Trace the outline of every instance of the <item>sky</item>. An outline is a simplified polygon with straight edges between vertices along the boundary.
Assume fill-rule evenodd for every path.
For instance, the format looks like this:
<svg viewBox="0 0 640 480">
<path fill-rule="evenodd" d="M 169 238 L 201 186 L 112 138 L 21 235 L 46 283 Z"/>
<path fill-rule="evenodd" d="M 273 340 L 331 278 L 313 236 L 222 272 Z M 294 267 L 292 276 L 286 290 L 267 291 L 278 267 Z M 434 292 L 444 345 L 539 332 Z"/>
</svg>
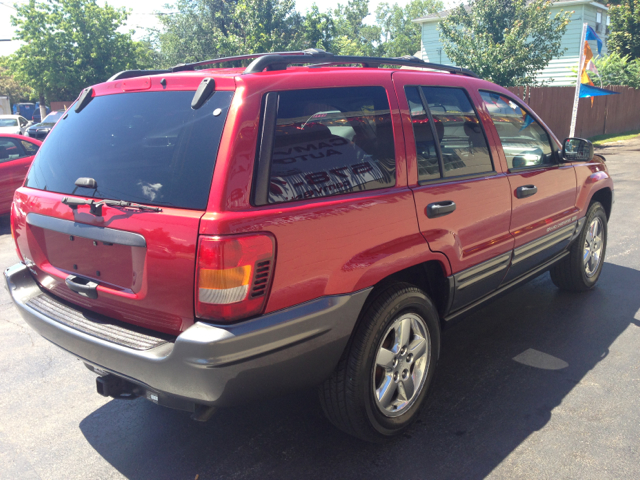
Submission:
<svg viewBox="0 0 640 480">
<path fill-rule="evenodd" d="M 130 8 L 132 11 L 127 23 L 127 30 L 132 29 L 137 31 L 135 38 L 144 34 L 145 29 L 158 26 L 158 22 L 154 13 L 158 11 L 170 11 L 158 5 L 164 5 L 157 0 L 109 0 L 108 3 L 113 6 Z M 16 13 L 12 5 L 24 3 L 28 0 L 0 0 L 0 39 L 10 39 L 13 35 L 13 29 L 10 22 L 11 15 Z M 335 8 L 338 3 L 346 4 L 348 0 L 296 0 L 296 8 L 301 13 L 306 12 L 314 2 L 319 6 L 321 11 Z M 0 56 L 9 55 L 19 48 L 19 41 L 0 41 Z M 373 13 L 377 7 L 383 0 L 370 0 L 369 9 Z M 404 6 L 410 0 L 395 0 L 399 5 Z M 103 0 L 99 0 L 98 4 L 105 4 Z M 394 3 L 394 0 L 387 0 L 387 3 Z M 166 3 L 172 4 L 174 2 L 168 1 Z"/>
</svg>

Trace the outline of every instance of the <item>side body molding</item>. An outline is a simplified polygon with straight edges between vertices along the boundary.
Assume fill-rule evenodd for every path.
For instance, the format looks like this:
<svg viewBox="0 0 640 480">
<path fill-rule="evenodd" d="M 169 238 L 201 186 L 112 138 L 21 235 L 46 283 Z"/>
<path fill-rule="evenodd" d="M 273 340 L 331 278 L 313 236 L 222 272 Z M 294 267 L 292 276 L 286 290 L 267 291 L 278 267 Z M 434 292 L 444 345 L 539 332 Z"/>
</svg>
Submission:
<svg viewBox="0 0 640 480">
<path fill-rule="evenodd" d="M 454 275 L 455 291 L 451 311 L 459 309 L 498 288 L 504 277 L 511 260 L 512 253 L 511 251 L 467 269 Z"/>
</svg>

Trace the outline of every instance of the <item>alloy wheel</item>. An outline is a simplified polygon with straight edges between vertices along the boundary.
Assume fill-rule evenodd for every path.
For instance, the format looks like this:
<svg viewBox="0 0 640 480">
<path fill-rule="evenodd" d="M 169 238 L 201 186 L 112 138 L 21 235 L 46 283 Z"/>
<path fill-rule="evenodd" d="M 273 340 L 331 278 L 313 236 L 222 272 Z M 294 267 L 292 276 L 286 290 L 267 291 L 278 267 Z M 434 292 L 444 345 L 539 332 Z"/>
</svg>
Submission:
<svg viewBox="0 0 640 480">
<path fill-rule="evenodd" d="M 598 270 L 602 259 L 602 253 L 604 245 L 604 230 L 602 221 L 599 217 L 595 217 L 590 224 L 587 231 L 583 253 L 583 262 L 586 275 L 590 278 L 594 276 Z"/>
<path fill-rule="evenodd" d="M 373 369 L 373 393 L 375 402 L 381 413 L 388 417 L 394 417 L 403 414 L 413 405 L 420 394 L 426 380 L 431 354 L 431 340 L 425 321 L 418 315 L 414 313 L 404 313 L 395 320 L 387 330 L 379 344 Z"/>
</svg>

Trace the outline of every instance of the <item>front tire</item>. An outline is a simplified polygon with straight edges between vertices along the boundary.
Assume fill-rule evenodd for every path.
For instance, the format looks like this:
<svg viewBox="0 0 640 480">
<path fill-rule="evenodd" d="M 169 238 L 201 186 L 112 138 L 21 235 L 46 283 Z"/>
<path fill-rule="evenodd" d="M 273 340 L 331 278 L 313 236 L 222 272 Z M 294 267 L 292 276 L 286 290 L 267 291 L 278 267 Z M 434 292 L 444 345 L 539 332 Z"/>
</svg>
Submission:
<svg viewBox="0 0 640 480">
<path fill-rule="evenodd" d="M 378 442 L 399 434 L 406 430 L 416 418 L 423 403 L 434 375 L 440 347 L 440 334 L 439 319 L 436 308 L 424 292 L 413 285 L 402 283 L 390 287 L 381 293 L 366 309 L 342 358 L 333 374 L 320 388 L 320 399 L 325 414 L 334 425 L 345 432 L 367 441 Z"/>
<path fill-rule="evenodd" d="M 594 202 L 590 207 L 587 213 L 584 227 L 578 238 L 570 248 L 570 254 L 552 268 L 550 272 L 553 283 L 559 288 L 563 290 L 578 292 L 586 291 L 594 287 L 601 273 L 605 257 L 607 242 L 607 217 L 603 206 L 598 202 Z"/>
</svg>

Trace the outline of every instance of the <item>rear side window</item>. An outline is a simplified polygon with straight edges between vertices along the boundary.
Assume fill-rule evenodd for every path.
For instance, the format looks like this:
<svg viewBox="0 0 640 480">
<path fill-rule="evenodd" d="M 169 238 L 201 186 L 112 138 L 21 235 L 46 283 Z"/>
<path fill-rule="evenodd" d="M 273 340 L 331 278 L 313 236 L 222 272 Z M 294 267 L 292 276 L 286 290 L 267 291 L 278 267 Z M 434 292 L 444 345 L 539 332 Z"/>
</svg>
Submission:
<svg viewBox="0 0 640 480">
<path fill-rule="evenodd" d="M 319 197 L 351 192 L 378 189 L 395 185 L 395 161 L 394 142 L 390 110 L 386 92 L 383 87 L 348 87 L 289 91 L 279 93 L 275 135 L 270 165 L 268 203 L 275 203 Z"/>
<path fill-rule="evenodd" d="M 478 117 L 465 91 L 458 88 L 432 87 L 422 87 L 422 91 L 425 97 L 432 116 L 442 156 L 444 177 L 449 177 L 478 174 L 494 171 L 486 139 Z"/>
<path fill-rule="evenodd" d="M 509 168 L 518 168 L 537 167 L 555 164 L 551 146 L 550 137 L 544 129 L 525 109 L 508 97 L 495 92 L 481 91 L 480 93 L 502 143 L 503 149 Z"/>
<path fill-rule="evenodd" d="M 201 210 L 206 209 L 218 147 L 233 92 L 215 92 L 201 108 L 194 110 L 190 107 L 194 91 L 164 91 L 116 94 L 96 97 L 78 114 L 72 107 L 65 118 L 60 119 L 43 144 L 33 164 L 26 182 L 27 187 L 69 194 L 130 201 L 147 204 Z M 96 179 L 98 189 L 78 188 L 73 184 L 80 176 Z"/>
</svg>

